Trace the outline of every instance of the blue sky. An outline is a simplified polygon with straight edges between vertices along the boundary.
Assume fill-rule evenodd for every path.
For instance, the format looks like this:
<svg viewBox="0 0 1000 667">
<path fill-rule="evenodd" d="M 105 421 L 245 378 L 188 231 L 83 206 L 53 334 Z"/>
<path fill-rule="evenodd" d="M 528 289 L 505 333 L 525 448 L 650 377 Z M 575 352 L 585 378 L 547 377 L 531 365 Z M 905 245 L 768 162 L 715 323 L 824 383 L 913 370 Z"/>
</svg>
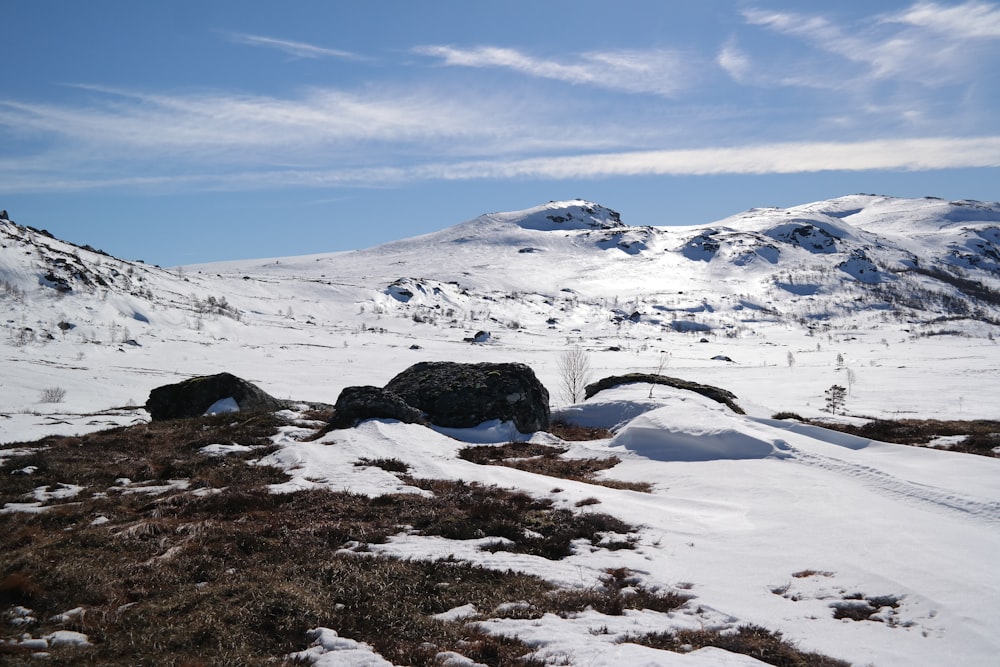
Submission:
<svg viewBox="0 0 1000 667">
<path fill-rule="evenodd" d="M 619 210 L 627 224 L 703 224 L 755 206 L 785 206 L 857 192 L 997 201 L 1000 191 L 1000 3 L 935 1 L 793 2 L 787 0 L 597 1 L 263 1 L 0 0 L 4 38 L 0 80 L 0 205 L 17 221 L 120 256 L 168 266 L 227 259 L 279 256 L 357 248 L 440 229 L 490 211 L 523 209 L 546 201 L 582 197 Z"/>
</svg>

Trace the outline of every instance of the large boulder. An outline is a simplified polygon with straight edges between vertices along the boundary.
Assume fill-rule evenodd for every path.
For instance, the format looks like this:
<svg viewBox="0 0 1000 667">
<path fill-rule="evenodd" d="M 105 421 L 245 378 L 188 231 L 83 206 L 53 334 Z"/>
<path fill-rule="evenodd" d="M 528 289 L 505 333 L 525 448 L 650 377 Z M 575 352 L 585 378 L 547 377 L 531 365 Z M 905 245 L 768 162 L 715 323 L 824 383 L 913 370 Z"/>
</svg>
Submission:
<svg viewBox="0 0 1000 667">
<path fill-rule="evenodd" d="M 513 421 L 519 432 L 528 433 L 547 429 L 549 425 L 549 394 L 529 367 L 520 363 L 483 363 L 471 364 L 452 362 L 421 362 L 410 367 L 392 379 L 384 388 L 402 397 L 406 403 L 423 411 L 428 421 L 438 426 L 460 428 L 470 428 L 490 420 Z"/>
<path fill-rule="evenodd" d="M 151 391 L 145 406 L 154 421 L 202 416 L 216 405 L 223 406 L 219 411 L 225 411 L 225 406 L 234 404 L 241 411 L 276 411 L 286 407 L 283 402 L 271 396 L 254 385 L 229 373 L 221 373 L 215 375 L 195 377 L 179 383 L 157 387 Z"/>
<path fill-rule="evenodd" d="M 329 424 L 334 428 L 349 428 L 366 419 L 394 419 L 402 422 L 423 424 L 427 423 L 420 410 L 407 404 L 400 396 L 388 390 L 373 386 L 350 386 L 343 389 L 336 402 L 334 415 Z"/>
</svg>

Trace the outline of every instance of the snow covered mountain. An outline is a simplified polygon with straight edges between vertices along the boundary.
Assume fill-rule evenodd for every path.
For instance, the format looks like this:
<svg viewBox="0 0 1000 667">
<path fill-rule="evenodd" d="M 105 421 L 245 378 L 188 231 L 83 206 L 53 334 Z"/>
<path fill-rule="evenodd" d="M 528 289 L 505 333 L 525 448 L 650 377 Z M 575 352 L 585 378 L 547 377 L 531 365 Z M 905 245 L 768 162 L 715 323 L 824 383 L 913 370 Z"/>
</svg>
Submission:
<svg viewBox="0 0 1000 667">
<path fill-rule="evenodd" d="M 0 279 L 8 296 L 59 295 L 113 302 L 105 312 L 143 320 L 154 306 L 186 311 L 220 310 L 217 299 L 237 302 L 256 293 L 210 277 L 245 278 L 247 283 L 302 281 L 369 291 L 354 295 L 389 310 L 404 310 L 416 317 L 488 307 L 488 302 L 515 297 L 523 304 L 523 323 L 538 329 L 539 320 L 628 320 L 679 331 L 727 332 L 746 323 L 787 322 L 811 328 L 845 323 L 870 330 L 888 321 L 906 321 L 918 326 L 949 320 L 962 330 L 985 332 L 980 323 L 1000 323 L 1000 204 L 898 199 L 868 195 L 855 195 L 786 209 L 755 209 L 704 227 L 629 227 L 615 211 L 583 201 L 554 202 L 520 212 L 491 214 L 431 234 L 360 251 L 260 262 L 230 262 L 172 272 L 116 259 L 87 246 L 80 248 L 51 238 L 44 232 L 1 221 Z M 234 306 L 253 320 L 254 307 Z M 31 297 L 32 311 L 46 300 Z"/>
<path fill-rule="evenodd" d="M 949 345 L 961 337 L 965 349 L 991 344 L 1000 315 L 1000 204 L 855 195 L 786 209 L 756 209 L 701 227 L 629 227 L 614 210 L 583 201 L 553 202 L 520 212 L 488 214 L 441 231 L 364 250 L 165 269 L 115 258 L 95 249 L 63 242 L 42 231 L 0 219 L 0 294 L 6 311 L 0 343 L 9 362 L 38 355 L 25 380 L 10 370 L 4 383 L 23 400 L 36 395 L 64 371 L 90 373 L 93 365 L 56 361 L 96 356 L 95 365 L 137 375 L 140 391 L 129 381 L 103 383 L 87 394 L 88 410 L 143 401 L 151 373 L 164 377 L 187 377 L 220 368 L 276 383 L 279 395 L 299 396 L 303 385 L 260 359 L 278 359 L 301 369 L 321 400 L 333 402 L 343 385 L 371 379 L 350 364 L 330 378 L 295 352 L 339 349 L 359 340 L 386 348 L 381 362 L 401 370 L 414 355 L 408 348 L 418 344 L 433 358 L 452 359 L 465 339 L 484 331 L 493 345 L 470 354 L 521 360 L 525 347 L 540 355 L 537 372 L 551 388 L 559 384 L 555 358 L 569 344 L 624 353 L 617 358 L 601 355 L 600 368 L 649 371 L 667 354 L 672 365 L 695 364 L 701 377 L 737 391 L 760 383 L 749 363 L 779 366 L 838 356 L 859 375 L 861 364 L 888 366 L 905 351 L 887 349 L 890 342 L 911 345 L 934 336 Z M 868 381 L 871 392 L 852 401 L 865 415 L 926 411 L 926 404 L 892 390 L 897 379 L 884 370 L 885 384 Z M 816 410 L 817 390 L 802 372 L 781 383 L 791 400 L 775 406 L 809 412 Z M 973 410 L 983 395 L 964 386 L 951 388 L 965 410 Z M 243 350 L 221 368 L 222 349 Z M 15 400 L 9 412 L 26 411 L 32 403 Z M 992 415 L 992 407 L 984 398 L 975 414 Z M 938 362 L 932 358 L 918 372 L 932 373 Z M 724 368 L 713 357 L 735 361 Z M 935 412 L 956 408 L 931 404 Z M 837 352 L 822 351 L 839 340 Z M 847 350 L 855 342 L 865 351 Z"/>
<path fill-rule="evenodd" d="M 517 361 L 529 364 L 549 389 L 556 413 L 577 423 L 614 428 L 614 438 L 567 446 L 570 458 L 617 457 L 622 463 L 601 474 L 609 479 L 652 483 L 651 493 L 611 488 L 509 468 L 476 465 L 457 456 L 463 443 L 422 426 L 375 421 L 306 442 L 297 426 L 283 430 L 266 462 L 288 472 L 280 493 L 320 487 L 369 495 L 418 491 L 387 470 L 358 466 L 357 461 L 399 458 L 416 478 L 474 481 L 527 491 L 569 510 L 587 511 L 588 504 L 640 526 L 636 550 L 581 549 L 562 562 L 485 549 L 482 540 L 450 540 L 403 531 L 372 551 L 407 558 L 456 558 L 504 570 L 530 571 L 562 586 L 593 587 L 612 568 L 626 568 L 651 589 L 689 588 L 698 601 L 683 613 L 640 611 L 612 617 L 592 610 L 571 618 L 516 619 L 473 610 L 483 627 L 520 637 L 537 649 L 539 659 L 559 664 L 752 665 L 758 661 L 719 650 L 670 653 L 621 641 L 631 633 L 752 623 L 778 630 L 803 647 L 863 665 L 992 665 L 1000 645 L 989 623 L 1000 603 L 1000 580 L 991 561 L 1000 546 L 1000 470 L 995 459 L 881 443 L 771 417 L 781 410 L 812 417 L 824 414 L 824 391 L 835 384 L 847 387 L 844 421 L 904 417 L 995 420 L 1000 382 L 1000 204 L 854 195 L 785 209 L 756 209 L 701 227 L 632 227 L 609 208 L 579 200 L 478 217 L 441 231 L 364 250 L 164 269 L 65 243 L 44 232 L 0 218 L 0 298 L 5 314 L 0 341 L 0 466 L 25 454 L 14 443 L 147 421 L 142 405 L 152 388 L 189 377 L 227 371 L 248 379 L 278 398 L 333 403 L 345 385 L 383 384 L 418 360 Z M 659 372 L 732 390 L 745 416 L 685 390 L 629 384 L 576 404 L 562 390 L 561 354 L 576 347 L 588 353 L 593 380 L 613 373 Z M 72 498 L 44 489 L 0 514 L 39 510 Z M 862 622 L 830 611 L 869 598 L 885 603 Z M 349 664 L 333 640 L 316 648 L 316 664 Z M 456 435 L 469 441 L 490 441 L 500 430 L 484 428 Z M 527 433 L 535 444 L 554 444 L 555 435 Z"/>
</svg>

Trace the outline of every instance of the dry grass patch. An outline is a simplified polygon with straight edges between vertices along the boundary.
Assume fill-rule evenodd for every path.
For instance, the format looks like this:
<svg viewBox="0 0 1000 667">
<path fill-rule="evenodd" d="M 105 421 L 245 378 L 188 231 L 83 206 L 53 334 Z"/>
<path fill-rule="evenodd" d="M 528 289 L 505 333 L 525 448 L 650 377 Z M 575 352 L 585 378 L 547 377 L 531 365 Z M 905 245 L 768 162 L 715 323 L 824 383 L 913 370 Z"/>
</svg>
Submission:
<svg viewBox="0 0 1000 667">
<path fill-rule="evenodd" d="M 809 423 L 863 437 L 891 443 L 921 446 L 926 445 L 936 437 L 947 436 L 965 436 L 964 440 L 947 448 L 951 451 L 994 457 L 1000 456 L 994 449 L 1000 447 L 1000 421 L 988 420 L 967 420 L 899 419 L 901 420 L 874 420 L 860 426 L 816 420 Z"/>
<path fill-rule="evenodd" d="M 342 547 L 366 540 L 379 541 L 399 530 L 398 523 L 446 509 L 427 502 L 404 517 L 395 512 L 406 504 L 402 498 L 376 499 L 318 490 L 280 496 L 245 487 L 201 498 L 188 495 L 168 504 L 119 504 L 113 508 L 114 522 L 93 527 L 79 512 L 0 516 L 0 547 L 5 555 L 4 604 L 23 604 L 44 620 L 81 605 L 87 612 L 63 624 L 43 620 L 30 628 L 4 628 L 5 639 L 14 640 L 27 629 L 36 637 L 60 628 L 85 632 L 94 645 L 85 649 L 55 649 L 47 665 L 90 665 L 271 664 L 268 660 L 304 648 L 310 627 L 331 627 L 343 636 L 366 642 L 395 664 L 432 665 L 437 651 L 454 650 L 485 664 L 515 664 L 531 650 L 514 640 L 484 635 L 459 624 L 437 621 L 430 616 L 467 603 L 487 611 L 512 600 L 535 600 L 542 605 L 553 586 L 538 578 L 511 572 L 495 572 L 461 562 L 405 561 L 346 551 Z M 30 664 L 31 658 L 14 656 L 10 664 Z"/>
<path fill-rule="evenodd" d="M 1 470 L 8 471 L 0 491 L 0 502 L 23 502 L 23 496 L 39 486 L 55 486 L 62 483 L 87 487 L 83 497 L 115 487 L 117 479 L 126 478 L 135 482 L 187 479 L 192 488 L 281 482 L 286 477 L 276 470 L 258 469 L 245 465 L 246 458 L 258 458 L 273 450 L 271 438 L 285 422 L 272 413 L 243 414 L 238 413 L 192 419 L 162 421 L 111 429 L 78 437 L 48 437 L 33 443 L 19 443 L 11 446 L 34 449 L 35 453 L 9 459 Z M 259 447 L 250 453 L 213 457 L 201 454 L 198 450 L 206 445 L 222 443 Z M 34 468 L 33 474 L 13 475 L 8 473 L 30 466 Z"/>
<path fill-rule="evenodd" d="M 85 487 L 76 497 L 57 501 L 42 513 L 0 514 L 0 617 L 19 605 L 32 609 L 32 625 L 0 627 L 0 656 L 5 665 L 28 666 L 38 662 L 14 643 L 26 631 L 36 638 L 62 628 L 87 634 L 91 647 L 52 649 L 46 665 L 290 665 L 283 656 L 305 648 L 309 628 L 328 627 L 349 638 L 367 643 L 393 664 L 436 666 L 438 652 L 454 651 L 485 665 L 533 665 L 530 648 L 515 638 L 486 635 L 473 621 L 498 616 L 540 617 L 547 612 L 570 616 L 589 607 L 610 615 L 636 608 L 670 611 L 686 604 L 690 594 L 649 589 L 628 569 L 609 570 L 597 586 L 582 590 L 559 590 L 539 577 L 511 571 L 501 572 L 454 560 L 401 560 L 375 555 L 369 547 L 403 531 L 456 539 L 497 538 L 490 547 L 556 559 L 568 556 L 579 542 L 604 549 L 633 547 L 635 528 L 615 518 L 598 512 L 575 512 L 520 492 L 458 481 L 420 480 L 405 477 L 406 464 L 392 458 L 357 462 L 397 472 L 406 482 L 432 492 L 428 498 L 407 493 L 374 497 L 322 490 L 273 495 L 267 485 L 287 479 L 281 471 L 245 463 L 250 453 L 211 458 L 198 452 L 206 444 L 235 443 L 260 447 L 251 456 L 260 457 L 283 422 L 274 415 L 224 415 L 119 428 L 78 438 L 51 438 L 21 446 L 36 451 L 0 465 L 1 502 L 22 502 L 35 488 L 67 483 Z M 553 469 L 577 463 L 557 460 L 563 450 L 515 443 L 478 454 L 499 463 L 514 454 L 529 454 Z M 153 495 L 112 490 L 122 476 L 137 481 L 189 480 L 190 488 Z M 461 621 L 439 621 L 433 615 L 471 603 L 479 613 Z M 576 473 L 585 476 L 604 468 L 586 459 Z M 10 474 L 33 465 L 33 474 Z M 57 618 L 79 606 L 83 613 Z M 682 646 L 695 638 L 678 634 Z"/>
<path fill-rule="evenodd" d="M 565 441 L 584 441 L 605 439 L 609 439 L 613 437 L 613 433 L 609 430 L 605 428 L 595 427 L 586 427 L 568 423 L 564 421 L 553 421 L 549 427 L 548 432 Z"/>
<path fill-rule="evenodd" d="M 573 541 L 584 540 L 597 547 L 627 548 L 607 540 L 607 536 L 634 533 L 633 527 L 610 515 L 594 512 L 580 513 L 554 507 L 550 499 L 533 497 L 525 493 L 458 481 L 406 479 L 408 483 L 433 492 L 434 496 L 420 501 L 406 500 L 399 516 L 421 534 L 438 535 L 451 539 L 472 539 L 486 537 L 504 538 L 483 547 L 492 550 L 531 554 L 554 560 L 562 559 L 573 553 Z M 426 505 L 431 511 L 421 509 Z"/>
<path fill-rule="evenodd" d="M 859 593 L 844 596 L 842 601 L 835 602 L 830 605 L 833 610 L 834 619 L 847 619 L 857 621 L 872 621 L 885 622 L 883 618 L 875 616 L 885 609 L 896 610 L 900 605 L 900 598 L 893 595 L 871 596 L 865 596 Z M 890 620 L 894 617 L 890 616 Z"/>
<path fill-rule="evenodd" d="M 36 638 L 62 628 L 87 633 L 92 647 L 52 649 L 47 665 L 281 665 L 283 656 L 306 647 L 309 628 L 330 627 L 345 637 L 368 643 L 394 664 L 435 665 L 437 652 L 453 650 L 486 665 L 534 664 L 521 658 L 532 650 L 515 639 L 483 634 L 465 621 L 443 622 L 432 615 L 472 603 L 484 618 L 515 602 L 537 614 L 581 612 L 586 605 L 613 610 L 626 605 L 663 605 L 660 594 L 625 595 L 615 576 L 586 594 L 562 594 L 543 579 L 515 572 L 499 572 L 456 561 L 405 561 L 372 555 L 365 547 L 405 530 L 457 539 L 496 536 L 504 549 L 556 559 L 571 554 L 578 539 L 603 548 L 625 548 L 633 528 L 609 515 L 556 509 L 551 501 L 495 487 L 459 482 L 406 479 L 434 493 L 433 498 L 410 495 L 367 496 L 318 490 L 272 495 L 266 485 L 287 480 L 281 471 L 245 463 L 269 451 L 271 437 L 284 423 L 273 414 L 216 416 L 119 428 L 78 438 L 51 438 L 19 446 L 36 451 L 0 465 L 1 502 L 21 502 L 36 488 L 68 483 L 85 487 L 77 497 L 56 501 L 42 513 L 0 514 L 0 617 L 19 604 L 30 609 L 37 621 L 27 627 L 0 626 L 4 665 L 34 665 L 36 660 L 13 643 L 26 631 Z M 138 481 L 189 480 L 189 488 L 155 495 L 123 492 L 123 477 Z M 202 446 L 218 443 L 260 446 L 253 453 L 213 457 L 198 453 Z M 406 466 L 394 459 L 358 461 L 399 472 Z M 84 612 L 61 621 L 52 619 L 79 606 Z M 10 474 L 33 465 L 33 474 Z"/>
<path fill-rule="evenodd" d="M 824 571 L 809 569 L 793 572 L 791 576 L 795 578 L 806 578 L 814 576 L 830 577 L 834 576 L 834 573 L 829 571 Z"/>
<path fill-rule="evenodd" d="M 387 458 L 373 459 L 361 458 L 353 464 L 358 467 L 377 467 L 388 472 L 397 473 L 408 473 L 410 466 L 401 460 L 393 458 Z"/>
<path fill-rule="evenodd" d="M 680 652 L 686 652 L 706 647 L 716 647 L 732 652 L 750 656 L 765 663 L 779 667 L 850 667 L 849 663 L 816 653 L 803 651 L 787 640 L 777 631 L 772 631 L 757 625 L 742 625 L 731 631 L 709 630 L 694 630 L 646 634 L 629 637 L 626 641 L 659 649 Z"/>
<path fill-rule="evenodd" d="M 612 468 L 620 463 L 621 459 L 615 456 L 600 458 L 563 458 L 568 448 L 522 442 L 512 442 L 501 445 L 487 445 L 466 447 L 459 451 L 459 457 L 472 462 L 487 465 L 501 465 L 553 477 L 604 486 L 611 488 L 648 492 L 652 491 L 652 485 L 644 482 L 631 482 L 598 478 L 596 473 Z"/>
<path fill-rule="evenodd" d="M 589 608 L 603 614 L 619 616 L 627 609 L 646 609 L 665 613 L 681 608 L 695 596 L 690 594 L 669 590 L 651 590 L 643 585 L 640 578 L 627 568 L 608 569 L 601 581 L 601 586 L 579 590 L 561 590 L 550 595 L 550 610 L 565 615 Z"/>
</svg>

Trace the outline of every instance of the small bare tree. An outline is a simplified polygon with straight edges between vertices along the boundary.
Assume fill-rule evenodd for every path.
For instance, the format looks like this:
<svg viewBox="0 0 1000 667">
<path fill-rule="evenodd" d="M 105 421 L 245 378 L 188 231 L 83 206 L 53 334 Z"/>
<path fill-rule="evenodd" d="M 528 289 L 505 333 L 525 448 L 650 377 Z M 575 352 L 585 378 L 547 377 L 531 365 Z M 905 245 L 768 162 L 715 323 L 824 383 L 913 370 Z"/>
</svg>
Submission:
<svg viewBox="0 0 1000 667">
<path fill-rule="evenodd" d="M 662 375 L 664 369 L 669 365 L 670 353 L 665 351 L 661 351 L 658 361 L 656 372 L 655 375 Z M 653 393 L 656 383 L 651 383 L 648 396 L 651 400 Z"/>
<path fill-rule="evenodd" d="M 559 368 L 562 381 L 562 397 L 569 404 L 580 402 L 584 397 L 584 390 L 590 379 L 591 372 L 588 353 L 578 345 L 565 351 L 560 357 Z"/>
</svg>

